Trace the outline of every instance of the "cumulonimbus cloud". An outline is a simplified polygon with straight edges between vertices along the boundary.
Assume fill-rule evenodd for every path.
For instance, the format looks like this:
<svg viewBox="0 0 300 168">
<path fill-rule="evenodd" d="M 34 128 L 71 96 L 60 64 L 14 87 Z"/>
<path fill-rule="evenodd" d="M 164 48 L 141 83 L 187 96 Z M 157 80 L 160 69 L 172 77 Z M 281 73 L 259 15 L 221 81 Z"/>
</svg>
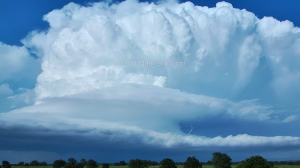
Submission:
<svg viewBox="0 0 300 168">
<path fill-rule="evenodd" d="M 127 0 L 119 4 L 95 3 L 85 8 L 72 2 L 61 9 L 53 11 L 44 16 L 44 20 L 50 23 L 50 28 L 43 32 L 33 32 L 21 42 L 28 48 L 33 48 L 32 52 L 42 59 L 42 73 L 38 76 L 35 90 L 37 98 L 35 105 L 16 110 L 9 113 L 1 114 L 2 123 L 7 126 L 14 124 L 21 124 L 34 127 L 41 125 L 54 130 L 73 130 L 95 129 L 93 133 L 100 135 L 106 131 L 111 131 L 114 136 L 124 137 L 137 136 L 146 143 L 162 144 L 166 146 L 185 144 L 194 146 L 213 145 L 248 145 L 280 144 L 299 145 L 299 137 L 282 136 L 270 137 L 243 135 L 210 138 L 197 136 L 186 135 L 181 132 L 178 125 L 179 121 L 199 117 L 213 116 L 221 114 L 241 119 L 266 121 L 271 120 L 272 106 L 261 105 L 257 100 L 246 100 L 235 102 L 224 99 L 182 92 L 176 89 L 177 84 L 196 88 L 208 84 L 222 92 L 237 92 L 248 84 L 264 58 L 273 78 L 267 82 L 279 96 L 287 93 L 299 94 L 299 81 L 300 29 L 296 27 L 289 21 L 280 22 L 270 16 L 259 19 L 252 13 L 245 10 L 235 9 L 231 4 L 224 2 L 217 3 L 215 8 L 196 6 L 190 2 L 180 4 L 176 3 L 164 3 L 157 5 L 153 3 L 142 3 L 132 0 Z M 184 66 L 156 66 L 155 61 L 178 62 L 184 62 Z M 140 65 L 139 61 L 153 61 L 154 65 Z M 129 61 L 130 65 L 116 64 L 116 61 Z M 196 83 L 188 83 L 189 79 L 195 79 Z"/>
<path fill-rule="evenodd" d="M 164 3 L 159 5 L 138 2 L 133 0 L 129 0 L 118 4 L 114 4 L 110 6 L 106 3 L 95 3 L 89 7 L 85 7 L 72 3 L 59 10 L 55 10 L 44 16 L 44 20 L 49 22 L 50 26 L 49 30 L 45 32 L 32 32 L 23 42 L 26 47 L 33 48 L 36 54 L 43 58 L 42 68 L 43 72 L 39 75 L 36 90 L 38 97 L 59 96 L 74 94 L 92 89 L 110 86 L 123 82 L 128 83 L 152 84 L 156 83 L 160 86 L 169 85 L 175 75 L 184 77 L 187 72 L 194 78 L 201 77 L 200 82 L 211 83 L 212 87 L 229 86 L 224 88 L 226 90 L 243 88 L 251 79 L 253 73 L 259 65 L 262 58 L 266 59 L 268 67 L 272 73 L 273 78 L 270 84 L 279 95 L 299 90 L 296 84 L 299 79 L 299 71 L 297 62 L 299 62 L 299 28 L 295 27 L 288 21 L 280 22 L 270 16 L 259 20 L 253 13 L 247 11 L 233 8 L 231 4 L 224 2 L 219 2 L 215 8 L 196 6 L 189 2 L 180 4 L 174 3 Z M 161 67 L 116 66 L 115 61 L 124 61 L 185 61 L 185 68 Z M 159 81 L 163 83 L 157 83 L 156 79 L 164 79 Z"/>
</svg>

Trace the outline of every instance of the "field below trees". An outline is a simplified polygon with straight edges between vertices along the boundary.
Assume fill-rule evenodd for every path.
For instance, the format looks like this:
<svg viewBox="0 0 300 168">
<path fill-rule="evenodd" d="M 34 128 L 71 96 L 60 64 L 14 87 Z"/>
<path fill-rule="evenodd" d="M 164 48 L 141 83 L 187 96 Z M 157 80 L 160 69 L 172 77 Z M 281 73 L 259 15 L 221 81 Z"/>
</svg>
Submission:
<svg viewBox="0 0 300 168">
<path fill-rule="evenodd" d="M 10 168 L 54 168 L 51 166 L 13 166 Z M 300 168 L 300 165 L 275 165 L 274 168 L 276 167 L 279 168 Z M 128 166 L 118 166 L 110 165 L 109 168 L 128 168 Z M 202 168 L 215 168 L 211 165 L 203 165 Z M 150 166 L 147 168 L 159 168 L 159 166 Z M 181 165 L 177 165 L 177 168 L 182 168 L 185 166 Z M 231 165 L 232 168 L 236 168 L 236 165 Z M 102 166 L 97 167 L 100 168 L 102 168 Z"/>
<path fill-rule="evenodd" d="M 277 165 L 273 167 L 282 168 L 300 168 L 300 165 Z"/>
</svg>

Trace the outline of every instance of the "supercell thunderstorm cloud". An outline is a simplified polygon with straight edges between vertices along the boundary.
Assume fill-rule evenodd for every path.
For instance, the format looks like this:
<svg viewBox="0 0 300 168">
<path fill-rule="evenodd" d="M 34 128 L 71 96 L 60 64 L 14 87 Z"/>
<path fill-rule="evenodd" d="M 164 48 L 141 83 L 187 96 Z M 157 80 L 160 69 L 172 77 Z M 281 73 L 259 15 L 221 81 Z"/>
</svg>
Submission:
<svg viewBox="0 0 300 168">
<path fill-rule="evenodd" d="M 45 155 L 51 160 L 70 157 L 98 157 L 113 162 L 122 158 L 127 159 L 143 157 L 155 160 L 169 156 L 180 161 L 186 156 L 195 155 L 207 159 L 214 151 L 224 151 L 230 154 L 234 160 L 241 160 L 253 154 L 259 154 L 271 160 L 300 154 L 300 133 L 296 128 L 300 126 L 299 122 L 300 78 L 300 29 L 288 21 L 279 21 L 272 17 L 259 18 L 245 9 L 238 9 L 226 2 L 219 2 L 212 8 L 194 5 L 190 2 L 179 3 L 171 1 L 155 3 L 127 0 L 120 3 L 97 2 L 84 6 L 74 3 L 70 3 L 43 16 L 43 20 L 49 23 L 49 29 L 41 31 L 32 31 L 21 41 L 24 46 L 13 46 L 0 42 L 0 141 L 1 157 L 17 156 L 25 160 Z M 120 157 L 113 160 L 107 159 L 115 155 Z M 162 62 L 175 64 L 157 64 Z"/>
</svg>

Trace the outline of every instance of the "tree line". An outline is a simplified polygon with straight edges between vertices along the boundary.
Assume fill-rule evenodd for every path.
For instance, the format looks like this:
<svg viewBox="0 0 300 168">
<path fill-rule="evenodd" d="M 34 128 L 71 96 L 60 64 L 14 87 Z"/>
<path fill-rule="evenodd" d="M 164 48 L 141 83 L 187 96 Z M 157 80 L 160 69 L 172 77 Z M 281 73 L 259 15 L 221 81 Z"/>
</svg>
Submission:
<svg viewBox="0 0 300 168">
<path fill-rule="evenodd" d="M 147 168 L 150 166 L 159 166 L 159 168 L 177 168 L 176 164 L 177 165 L 182 165 L 186 168 L 202 168 L 202 165 L 212 165 L 216 168 L 231 168 L 231 165 L 236 164 L 236 168 L 272 168 L 278 165 L 300 165 L 300 161 L 283 161 L 277 162 L 279 161 L 270 162 L 260 156 L 256 155 L 246 159 L 240 162 L 232 162 L 232 159 L 225 153 L 216 152 L 212 154 L 212 159 L 207 162 L 201 162 L 195 157 L 188 157 L 185 162 L 179 162 L 175 163 L 172 159 L 168 158 L 163 159 L 160 163 L 153 161 L 149 160 L 131 159 L 127 164 L 124 160 L 113 164 L 105 163 L 100 164 L 95 161 L 91 159 L 87 161 L 85 159 L 81 159 L 78 163 L 75 158 L 69 158 L 67 162 L 61 159 L 59 160 L 55 160 L 54 163 L 48 166 L 53 166 L 53 168 L 96 168 L 100 167 L 105 168 L 109 168 L 110 165 L 119 166 L 123 166 L 127 165 L 130 168 Z M 2 161 L 2 167 L 0 165 L 0 168 L 9 168 L 13 165 L 14 166 L 47 166 L 48 164 L 45 162 L 39 162 L 36 160 L 34 160 L 29 163 L 21 162 L 15 165 L 11 164 L 7 161 Z"/>
</svg>

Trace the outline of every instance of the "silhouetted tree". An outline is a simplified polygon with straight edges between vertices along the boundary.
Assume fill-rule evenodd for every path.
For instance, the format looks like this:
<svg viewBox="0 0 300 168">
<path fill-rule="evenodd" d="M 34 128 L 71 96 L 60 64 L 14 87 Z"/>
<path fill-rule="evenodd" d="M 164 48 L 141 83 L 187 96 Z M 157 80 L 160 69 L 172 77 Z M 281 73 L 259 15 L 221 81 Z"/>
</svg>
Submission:
<svg viewBox="0 0 300 168">
<path fill-rule="evenodd" d="M 243 164 L 243 168 L 270 168 L 270 165 L 269 165 L 267 160 L 260 156 L 253 156 L 251 157 L 246 159 L 244 163 Z"/>
<path fill-rule="evenodd" d="M 102 168 L 109 168 L 109 164 L 107 163 L 103 163 L 102 166 Z"/>
<path fill-rule="evenodd" d="M 195 156 L 193 157 L 188 157 L 185 163 L 184 164 L 184 168 L 202 168 L 202 164 L 200 163 L 198 159 L 195 158 Z"/>
<path fill-rule="evenodd" d="M 76 168 L 76 164 L 72 163 L 73 162 L 68 162 L 65 166 L 64 164 L 64 168 Z"/>
<path fill-rule="evenodd" d="M 148 167 L 143 161 L 139 159 L 134 159 L 136 160 L 131 159 L 129 162 L 128 167 L 131 168 L 143 168 Z"/>
<path fill-rule="evenodd" d="M 26 163 L 23 165 L 28 167 L 29 165 L 29 163 Z"/>
<path fill-rule="evenodd" d="M 59 168 L 63 167 L 67 164 L 66 161 L 59 159 L 61 160 L 55 160 L 53 164 L 53 168 Z"/>
<path fill-rule="evenodd" d="M 42 166 L 47 166 L 48 165 L 47 162 L 43 161 L 44 162 L 40 162 L 39 165 Z"/>
<path fill-rule="evenodd" d="M 39 166 L 39 162 L 36 160 L 32 160 L 34 161 L 31 161 L 29 165 L 32 166 Z"/>
<path fill-rule="evenodd" d="M 161 163 L 160 168 L 177 168 L 175 165 L 174 161 L 172 159 L 166 158 L 164 159 L 160 162 L 160 165 Z"/>
<path fill-rule="evenodd" d="M 85 167 L 87 163 L 87 162 L 84 158 L 80 160 L 80 164 L 81 162 Z"/>
<path fill-rule="evenodd" d="M 76 159 L 73 158 L 69 158 L 68 161 L 68 163 L 76 164 L 77 163 Z"/>
<path fill-rule="evenodd" d="M 11 164 L 7 161 L 2 161 L 2 164 L 3 168 L 11 168 Z"/>
<path fill-rule="evenodd" d="M 147 160 L 143 160 L 144 163 L 149 166 L 152 165 L 157 165 L 159 164 L 155 161 Z"/>
<path fill-rule="evenodd" d="M 274 163 L 272 162 L 268 162 L 268 165 L 272 168 L 274 167 Z"/>
<path fill-rule="evenodd" d="M 158 165 L 158 162 L 154 161 L 152 161 L 152 165 L 155 165 L 153 166 Z"/>
<path fill-rule="evenodd" d="M 236 168 L 243 168 L 243 166 L 245 162 L 246 161 L 241 161 L 241 162 L 237 164 Z"/>
<path fill-rule="evenodd" d="M 24 162 L 20 162 L 16 165 L 20 166 L 24 166 L 26 164 Z"/>
<path fill-rule="evenodd" d="M 243 166 L 245 162 L 246 161 L 242 161 L 238 163 L 237 162 L 236 168 L 243 168 Z"/>
<path fill-rule="evenodd" d="M 216 152 L 211 155 L 213 155 L 212 162 L 212 166 L 213 164 L 215 168 L 231 168 L 231 160 L 232 160 L 228 155 L 224 153 L 222 155 L 220 152 Z"/>
<path fill-rule="evenodd" d="M 77 163 L 76 166 L 76 168 L 84 168 L 84 164 L 82 163 Z"/>
<path fill-rule="evenodd" d="M 86 167 L 89 168 L 94 168 L 98 167 L 98 166 L 97 162 L 91 159 L 89 160 L 88 161 Z"/>
<path fill-rule="evenodd" d="M 119 165 L 123 165 L 123 166 L 127 164 L 125 163 L 127 162 L 123 161 L 118 162 L 121 164 Z"/>
<path fill-rule="evenodd" d="M 76 159 L 72 158 L 70 158 L 69 157 L 68 162 L 64 167 L 65 168 L 84 168 L 84 164 L 82 163 L 77 163 Z"/>
</svg>

